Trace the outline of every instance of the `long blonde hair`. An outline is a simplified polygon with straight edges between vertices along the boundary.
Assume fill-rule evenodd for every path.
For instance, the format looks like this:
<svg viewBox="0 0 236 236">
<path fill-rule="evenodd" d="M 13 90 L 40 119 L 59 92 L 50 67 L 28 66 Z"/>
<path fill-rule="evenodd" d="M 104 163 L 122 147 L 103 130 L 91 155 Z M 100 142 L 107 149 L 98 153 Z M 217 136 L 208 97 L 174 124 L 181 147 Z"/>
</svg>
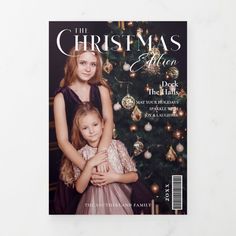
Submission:
<svg viewBox="0 0 236 236">
<path fill-rule="evenodd" d="M 78 50 L 74 47 L 70 50 L 69 55 L 66 61 L 66 63 L 64 69 L 64 78 L 62 79 L 60 83 L 60 87 L 69 86 L 75 81 L 78 79 L 77 71 L 78 63 L 78 57 L 85 52 L 93 52 L 93 53 L 97 60 L 96 70 L 95 75 L 87 82 L 92 85 L 94 84 L 101 85 L 107 87 L 111 94 L 111 90 L 108 84 L 104 78 L 103 80 L 102 73 L 102 68 L 103 64 L 101 55 L 99 51 L 94 47 L 94 49 L 92 49 L 92 47 L 90 43 L 86 43 L 80 42 L 78 44 Z M 83 49 L 86 48 L 86 50 Z"/>
<path fill-rule="evenodd" d="M 80 132 L 79 127 L 79 122 L 81 117 L 85 116 L 90 113 L 95 113 L 99 118 L 102 122 L 102 117 L 100 113 L 97 108 L 93 106 L 90 102 L 85 102 L 80 104 L 75 114 L 72 127 L 71 134 L 71 140 L 73 147 L 77 150 L 78 150 L 85 146 L 87 142 L 83 137 Z M 72 163 L 68 158 L 64 157 L 62 161 L 60 172 L 60 177 L 64 182 L 66 185 L 70 186 L 74 186 L 75 179 L 74 178 L 73 164 Z"/>
</svg>

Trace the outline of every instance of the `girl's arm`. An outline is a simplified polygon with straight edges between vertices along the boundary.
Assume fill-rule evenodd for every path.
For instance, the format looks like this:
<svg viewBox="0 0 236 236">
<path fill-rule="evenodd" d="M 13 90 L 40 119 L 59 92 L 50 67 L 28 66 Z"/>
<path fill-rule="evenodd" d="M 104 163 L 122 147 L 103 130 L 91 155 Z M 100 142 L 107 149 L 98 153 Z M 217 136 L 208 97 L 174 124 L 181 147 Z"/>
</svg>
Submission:
<svg viewBox="0 0 236 236">
<path fill-rule="evenodd" d="M 75 185 L 77 192 L 81 193 L 85 192 L 84 191 L 87 187 L 89 183 L 92 173 L 92 169 L 94 168 L 90 165 L 89 166 L 89 162 L 85 165 L 84 169 L 79 177 L 76 181 Z"/>
<path fill-rule="evenodd" d="M 101 94 L 102 110 L 104 123 L 104 127 L 103 134 L 100 141 L 98 148 L 98 151 L 103 150 L 107 150 L 111 142 L 112 138 L 112 133 L 114 125 L 113 120 L 113 116 L 112 103 L 109 91 L 106 87 L 102 86 L 99 86 L 100 94 Z"/>
<path fill-rule="evenodd" d="M 129 172 L 124 174 L 120 174 L 113 172 L 110 170 L 106 173 L 97 173 L 92 175 L 92 179 L 97 185 L 101 186 L 106 185 L 108 184 L 117 182 L 118 183 L 124 183 L 126 184 L 136 182 L 138 179 L 138 174 L 135 172 Z"/>
<path fill-rule="evenodd" d="M 69 159 L 80 169 L 83 170 L 86 163 L 86 161 L 82 158 L 81 154 L 77 151 L 69 141 L 68 136 L 68 130 L 66 118 L 65 104 L 63 94 L 59 93 L 55 96 L 54 101 L 54 118 L 55 122 L 56 134 L 58 145 L 59 147 L 65 155 Z"/>
<path fill-rule="evenodd" d="M 89 160 L 87 162 L 84 168 L 84 169 L 80 175 L 77 179 L 75 185 L 76 189 L 79 193 L 83 193 L 87 187 L 90 181 L 90 180 L 93 170 L 94 167 L 106 161 L 107 159 L 107 153 L 105 152 L 99 152 L 93 157 Z"/>
<path fill-rule="evenodd" d="M 113 120 L 113 116 L 112 103 L 109 91 L 105 86 L 99 86 L 99 90 L 101 95 L 102 109 L 102 114 L 104 122 L 104 127 L 102 136 L 98 146 L 98 152 L 102 150 L 107 150 L 111 142 L 112 138 L 112 133 L 114 125 Z M 108 165 L 106 164 L 102 164 L 98 166 L 97 167 L 98 172 L 107 172 L 108 168 Z"/>
<path fill-rule="evenodd" d="M 135 172 L 128 172 L 130 173 L 120 174 L 115 174 L 114 178 L 115 182 L 124 183 L 132 183 L 137 181 L 138 179 L 138 174 Z"/>
<path fill-rule="evenodd" d="M 111 169 L 106 173 L 97 173 L 92 175 L 92 179 L 96 184 L 101 185 L 105 185 L 111 183 L 117 182 L 122 183 L 130 183 L 135 182 L 138 180 L 138 176 L 136 167 L 134 162 L 129 155 L 129 154 L 125 146 L 121 141 L 117 140 L 113 143 L 117 145 L 116 146 L 121 164 L 125 173 L 121 174 L 116 173 Z"/>
</svg>

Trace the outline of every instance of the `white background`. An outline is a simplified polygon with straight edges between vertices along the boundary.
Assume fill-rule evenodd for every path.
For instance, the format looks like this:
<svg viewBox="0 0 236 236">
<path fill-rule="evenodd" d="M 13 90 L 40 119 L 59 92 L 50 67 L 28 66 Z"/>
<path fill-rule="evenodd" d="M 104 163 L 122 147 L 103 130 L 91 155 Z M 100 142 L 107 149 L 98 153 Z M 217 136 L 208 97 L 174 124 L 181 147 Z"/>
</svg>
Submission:
<svg viewBox="0 0 236 236">
<path fill-rule="evenodd" d="M 235 162 L 236 130 L 235 126 L 236 116 L 236 86 L 235 77 L 236 63 L 235 4 L 234 0 L 162 1 L 149 0 L 143 1 L 55 1 L 36 1 L 30 0 L 12 1 L 1 1 L 0 12 L 0 73 L 1 77 L 0 104 L 0 208 L 1 220 L 0 235 L 22 235 L 26 236 L 43 235 L 59 236 L 64 235 L 76 236 L 81 235 L 133 235 L 142 236 L 154 235 L 163 236 L 178 235 L 185 236 L 236 235 L 235 217 L 236 185 Z M 49 20 L 108 20 L 141 20 L 145 21 L 188 20 L 188 212 L 188 216 L 101 216 L 97 217 L 87 216 L 48 216 L 48 24 Z"/>
</svg>

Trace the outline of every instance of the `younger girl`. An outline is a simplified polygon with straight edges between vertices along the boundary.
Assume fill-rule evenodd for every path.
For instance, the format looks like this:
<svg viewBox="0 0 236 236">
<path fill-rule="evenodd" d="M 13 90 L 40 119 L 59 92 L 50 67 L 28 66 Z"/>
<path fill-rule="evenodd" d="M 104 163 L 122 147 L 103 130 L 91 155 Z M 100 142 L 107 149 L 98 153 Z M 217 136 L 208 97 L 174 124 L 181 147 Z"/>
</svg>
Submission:
<svg viewBox="0 0 236 236">
<path fill-rule="evenodd" d="M 77 208 L 76 214 L 133 214 L 131 203 L 131 187 L 128 183 L 136 182 L 138 178 L 137 171 L 134 163 L 131 159 L 123 143 L 117 140 L 113 140 L 107 150 L 108 157 L 101 157 L 97 152 L 97 148 L 103 132 L 103 120 L 98 110 L 89 103 L 87 102 L 80 105 L 75 115 L 73 123 L 71 140 L 73 145 L 87 162 L 82 172 L 80 170 L 77 166 L 73 165 L 73 170 L 69 170 L 68 168 L 64 168 L 64 181 L 71 185 L 73 171 L 76 190 L 81 193 L 83 193 Z M 95 167 L 106 161 L 108 161 L 109 171 L 105 173 L 98 173 L 92 174 Z M 91 176 L 93 181 L 98 186 L 90 185 Z"/>
</svg>

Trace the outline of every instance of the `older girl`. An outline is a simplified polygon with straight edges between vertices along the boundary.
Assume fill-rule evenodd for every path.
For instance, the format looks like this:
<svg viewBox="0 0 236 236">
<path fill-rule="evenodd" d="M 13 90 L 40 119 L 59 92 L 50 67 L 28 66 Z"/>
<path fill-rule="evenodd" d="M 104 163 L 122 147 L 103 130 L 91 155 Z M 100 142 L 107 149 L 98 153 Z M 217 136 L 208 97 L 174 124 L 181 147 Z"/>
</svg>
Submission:
<svg viewBox="0 0 236 236">
<path fill-rule="evenodd" d="M 102 78 L 102 60 L 100 54 L 96 49 L 93 51 L 88 43 L 85 52 L 83 43 L 79 43 L 78 50 L 72 48 L 67 59 L 64 71 L 64 78 L 61 84 L 61 88 L 58 90 L 54 100 L 54 113 L 57 142 L 65 157 L 64 162 L 75 164 L 79 169 L 83 170 L 86 162 L 73 146 L 70 139 L 73 119 L 78 106 L 81 102 L 89 101 L 96 107 L 97 107 L 104 121 L 104 129 L 103 134 L 99 143 L 97 151 L 102 155 L 102 157 L 107 155 L 105 150 L 107 149 L 111 142 L 112 137 L 113 121 L 112 103 L 110 96 L 110 91 L 108 86 Z M 55 213 L 60 214 L 73 214 L 76 206 L 80 197 L 73 188 L 67 186 L 60 180 L 55 196 L 54 207 Z M 98 172 L 106 172 L 108 167 L 106 163 L 104 163 L 98 166 Z"/>
</svg>

